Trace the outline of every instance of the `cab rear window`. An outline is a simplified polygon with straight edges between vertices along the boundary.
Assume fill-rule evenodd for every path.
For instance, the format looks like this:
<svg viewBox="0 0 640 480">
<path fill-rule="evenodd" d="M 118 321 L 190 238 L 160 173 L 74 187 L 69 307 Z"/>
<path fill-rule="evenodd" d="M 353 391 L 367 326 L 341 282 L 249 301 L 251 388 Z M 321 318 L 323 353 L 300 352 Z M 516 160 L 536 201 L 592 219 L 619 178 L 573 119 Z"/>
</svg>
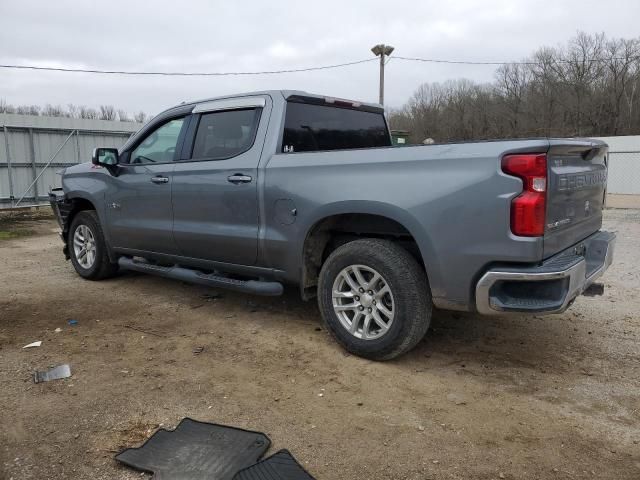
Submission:
<svg viewBox="0 0 640 480">
<path fill-rule="evenodd" d="M 384 115 L 380 113 L 330 106 L 292 102 L 288 102 L 287 106 L 282 147 L 282 152 L 288 153 L 383 147 L 391 146 L 391 141 L 385 120 Z"/>
</svg>

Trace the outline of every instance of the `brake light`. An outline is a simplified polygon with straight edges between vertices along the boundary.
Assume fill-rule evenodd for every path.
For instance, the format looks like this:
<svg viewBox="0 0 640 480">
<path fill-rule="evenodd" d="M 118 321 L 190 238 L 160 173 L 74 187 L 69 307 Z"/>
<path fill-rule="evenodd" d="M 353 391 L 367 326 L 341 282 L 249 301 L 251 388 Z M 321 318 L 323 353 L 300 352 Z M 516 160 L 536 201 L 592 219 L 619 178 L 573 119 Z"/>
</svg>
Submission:
<svg viewBox="0 0 640 480">
<path fill-rule="evenodd" d="M 325 103 L 331 104 L 342 107 L 355 108 L 359 108 L 361 105 L 361 103 L 349 100 L 339 99 L 331 97 L 325 97 L 324 99 Z"/>
<path fill-rule="evenodd" d="M 520 236 L 540 236 L 544 234 L 546 215 L 547 160 L 546 154 L 514 154 L 503 157 L 502 162 L 502 169 L 504 173 L 521 178 L 523 183 L 523 192 L 512 200 L 511 207 L 511 230 L 513 234 Z"/>
</svg>

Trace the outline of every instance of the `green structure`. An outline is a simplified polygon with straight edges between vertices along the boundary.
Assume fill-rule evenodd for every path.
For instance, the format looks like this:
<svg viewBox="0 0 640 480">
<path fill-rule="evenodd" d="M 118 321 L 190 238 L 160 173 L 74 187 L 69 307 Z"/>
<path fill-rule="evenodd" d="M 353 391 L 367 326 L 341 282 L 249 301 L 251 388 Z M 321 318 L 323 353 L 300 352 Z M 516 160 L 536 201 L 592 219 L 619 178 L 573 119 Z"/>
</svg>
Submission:
<svg viewBox="0 0 640 480">
<path fill-rule="evenodd" d="M 405 146 L 409 145 L 409 140 L 410 132 L 405 130 L 391 130 L 392 142 L 393 146 Z"/>
</svg>

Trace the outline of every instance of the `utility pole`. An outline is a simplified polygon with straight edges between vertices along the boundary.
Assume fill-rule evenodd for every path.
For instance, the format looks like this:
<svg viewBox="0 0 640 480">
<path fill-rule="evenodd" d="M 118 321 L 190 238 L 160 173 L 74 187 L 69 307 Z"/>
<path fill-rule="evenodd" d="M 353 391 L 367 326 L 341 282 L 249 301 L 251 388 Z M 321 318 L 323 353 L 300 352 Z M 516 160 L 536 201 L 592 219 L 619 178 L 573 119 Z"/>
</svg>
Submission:
<svg viewBox="0 0 640 480">
<path fill-rule="evenodd" d="M 385 57 L 390 55 L 394 51 L 394 47 L 387 45 L 383 44 L 379 44 L 374 46 L 371 50 L 375 55 L 380 57 L 380 69 L 379 92 L 379 102 L 382 106 L 384 103 L 384 77 Z"/>
</svg>

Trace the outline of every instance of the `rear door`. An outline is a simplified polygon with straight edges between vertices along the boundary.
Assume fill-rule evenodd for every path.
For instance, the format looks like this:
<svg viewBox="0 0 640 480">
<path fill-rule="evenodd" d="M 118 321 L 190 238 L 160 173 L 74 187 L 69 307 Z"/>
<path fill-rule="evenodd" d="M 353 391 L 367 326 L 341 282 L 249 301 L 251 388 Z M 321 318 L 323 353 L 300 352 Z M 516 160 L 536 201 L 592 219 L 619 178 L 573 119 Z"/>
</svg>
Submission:
<svg viewBox="0 0 640 480">
<path fill-rule="evenodd" d="M 544 237 L 544 256 L 548 257 L 580 241 L 601 228 L 603 207 L 607 176 L 607 167 L 606 163 L 608 148 L 603 142 L 586 140 L 552 140 L 547 158 L 548 172 L 547 224 Z"/>
<path fill-rule="evenodd" d="M 171 197 L 173 171 L 175 167 L 174 158 L 184 136 L 187 124 L 186 117 L 183 116 L 162 121 L 130 149 L 123 153 L 122 163 L 118 166 L 118 174 L 112 178 L 111 186 L 106 195 L 110 240 L 115 248 L 136 250 L 169 254 L 174 254 L 178 251 L 172 235 L 173 219 Z"/>
<path fill-rule="evenodd" d="M 266 95 L 214 101 L 196 106 L 181 159 L 176 162 L 173 174 L 172 203 L 174 219 L 173 228 L 175 241 L 182 256 L 234 264 L 251 265 L 256 264 L 258 247 L 258 169 L 270 108 L 270 100 Z"/>
</svg>

